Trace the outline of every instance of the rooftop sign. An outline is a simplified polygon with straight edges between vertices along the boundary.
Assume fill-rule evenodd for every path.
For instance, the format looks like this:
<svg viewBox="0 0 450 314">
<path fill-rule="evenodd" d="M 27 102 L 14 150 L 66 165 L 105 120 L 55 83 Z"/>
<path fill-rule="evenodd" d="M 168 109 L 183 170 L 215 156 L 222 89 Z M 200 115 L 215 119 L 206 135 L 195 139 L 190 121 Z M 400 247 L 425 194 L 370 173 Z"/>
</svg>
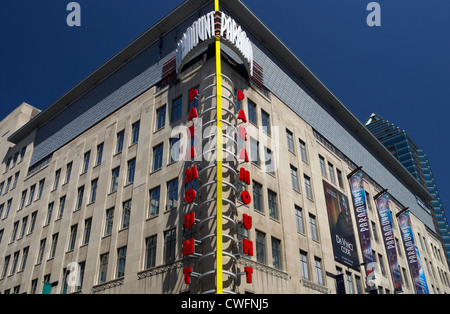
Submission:
<svg viewBox="0 0 450 314">
<path fill-rule="evenodd" d="M 201 17 L 190 26 L 182 36 L 181 40 L 179 41 L 176 53 L 176 68 L 178 73 L 184 65 L 187 60 L 193 55 L 196 50 L 209 44 L 214 41 L 216 37 L 220 38 L 222 42 L 234 51 L 242 60 L 250 76 L 253 74 L 253 50 L 252 45 L 245 31 L 230 17 L 220 11 L 213 11 Z"/>
</svg>

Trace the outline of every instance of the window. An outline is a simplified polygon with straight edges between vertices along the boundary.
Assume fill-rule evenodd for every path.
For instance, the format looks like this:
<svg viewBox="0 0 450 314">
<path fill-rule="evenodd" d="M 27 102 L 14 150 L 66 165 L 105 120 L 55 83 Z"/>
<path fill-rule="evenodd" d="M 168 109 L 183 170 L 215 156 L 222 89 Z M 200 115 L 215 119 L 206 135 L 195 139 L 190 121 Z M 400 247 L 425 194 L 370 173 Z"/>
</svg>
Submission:
<svg viewBox="0 0 450 314">
<path fill-rule="evenodd" d="M 35 225 L 37 216 L 37 211 L 36 211 L 32 213 L 31 216 L 30 226 L 29 227 L 28 234 L 31 234 L 34 230 Z"/>
<path fill-rule="evenodd" d="M 272 237 L 272 251 L 273 267 L 280 270 L 282 269 L 281 250 L 281 241 L 277 239 Z"/>
<path fill-rule="evenodd" d="M 294 151 L 293 134 L 290 130 L 286 129 L 286 134 L 288 150 L 293 153 L 295 153 Z"/>
<path fill-rule="evenodd" d="M 297 230 L 300 233 L 304 234 L 304 230 L 303 215 L 302 208 L 296 205 L 295 206 L 295 215 Z"/>
<path fill-rule="evenodd" d="M 37 200 L 41 198 L 42 196 L 45 183 L 45 179 L 43 179 L 39 181 L 38 190 L 37 198 L 36 198 Z"/>
<path fill-rule="evenodd" d="M 45 225 L 48 225 L 50 223 L 52 215 L 53 207 L 54 207 L 54 203 L 53 202 L 48 205 L 48 207 L 47 214 L 45 222 Z"/>
<path fill-rule="evenodd" d="M 58 233 L 54 233 L 56 234 L 53 234 L 52 239 L 51 248 L 49 254 L 49 259 L 51 259 L 55 257 L 57 243 L 58 241 Z"/>
<path fill-rule="evenodd" d="M 102 143 L 98 145 L 97 148 L 96 165 L 100 165 L 102 161 L 104 145 L 104 143 Z"/>
<path fill-rule="evenodd" d="M 84 230 L 83 239 L 82 245 L 85 245 L 89 243 L 90 236 L 92 223 L 92 218 L 87 218 L 89 219 L 85 219 L 85 226 Z"/>
<path fill-rule="evenodd" d="M 161 143 L 153 148 L 153 166 L 152 170 L 155 171 L 161 168 L 162 166 L 163 145 L 163 144 L 164 143 Z"/>
<path fill-rule="evenodd" d="M 265 168 L 266 172 L 271 174 L 274 175 L 275 175 L 275 161 L 273 160 L 273 156 L 272 152 L 269 148 L 265 147 Z"/>
<path fill-rule="evenodd" d="M 75 210 L 80 210 L 82 206 L 84 194 L 84 186 L 82 186 L 78 188 L 78 189 L 77 197 L 76 206 Z"/>
<path fill-rule="evenodd" d="M 117 134 L 116 145 L 116 154 L 122 152 L 123 148 L 124 140 L 124 135 L 125 131 L 122 131 Z"/>
<path fill-rule="evenodd" d="M 308 259 L 307 252 L 300 250 L 300 260 L 301 268 L 302 278 L 306 280 L 310 280 L 309 276 L 309 272 Z"/>
<path fill-rule="evenodd" d="M 252 163 L 258 166 L 260 166 L 259 146 L 259 142 L 252 138 L 250 138 L 250 156 Z"/>
<path fill-rule="evenodd" d="M 97 189 L 98 185 L 98 178 L 91 181 L 91 186 L 90 197 L 89 202 L 91 203 L 95 202 L 96 198 Z"/>
<path fill-rule="evenodd" d="M 26 190 L 22 192 L 21 200 L 19 206 L 19 210 L 20 210 L 24 207 L 25 203 L 28 190 Z"/>
<path fill-rule="evenodd" d="M 54 183 L 53 188 L 53 190 L 56 190 L 58 188 L 59 184 L 60 177 L 61 171 L 61 169 L 58 169 L 55 173 Z"/>
<path fill-rule="evenodd" d="M 342 172 L 338 169 L 336 168 L 337 177 L 339 186 L 340 188 L 344 189 L 344 186 Z"/>
<path fill-rule="evenodd" d="M 36 264 L 40 264 L 42 261 L 44 254 L 46 242 L 46 239 L 44 239 L 40 241 L 40 244 L 39 251 Z"/>
<path fill-rule="evenodd" d="M 346 272 L 347 289 L 347 293 L 350 294 L 354 294 L 353 284 L 352 277 L 351 273 L 350 272 Z"/>
<path fill-rule="evenodd" d="M 124 229 L 129 227 L 130 220 L 131 206 L 131 200 L 129 200 L 123 203 L 122 219 L 121 228 L 122 229 Z"/>
<path fill-rule="evenodd" d="M 20 251 L 16 251 L 13 256 L 13 261 L 11 266 L 11 270 L 9 275 L 13 275 L 16 271 L 17 266 L 19 257 Z"/>
<path fill-rule="evenodd" d="M 321 259 L 317 257 L 314 258 L 315 262 L 316 275 L 317 283 L 320 285 L 324 285 L 322 269 Z"/>
<path fill-rule="evenodd" d="M 320 165 L 322 176 L 327 177 L 325 165 L 325 160 L 323 156 L 319 155 L 319 159 Z"/>
<path fill-rule="evenodd" d="M 306 143 L 301 140 L 299 140 L 300 145 L 300 149 L 301 157 L 302 161 L 306 163 L 308 162 L 306 147 Z"/>
<path fill-rule="evenodd" d="M 126 257 L 127 251 L 127 247 L 123 247 L 118 249 L 117 264 L 117 269 L 116 278 L 119 278 L 124 277 L 125 273 Z"/>
<path fill-rule="evenodd" d="M 65 183 L 68 183 L 70 179 L 72 168 L 73 163 L 71 162 L 67 164 L 66 169 L 66 174 Z"/>
<path fill-rule="evenodd" d="M 266 236 L 265 233 L 256 230 L 256 254 L 257 260 L 259 263 L 266 264 L 266 247 L 265 240 Z"/>
<path fill-rule="evenodd" d="M 131 159 L 133 160 L 128 161 L 127 182 L 127 184 L 133 183 L 134 181 L 135 171 L 136 163 L 136 159 Z"/>
<path fill-rule="evenodd" d="M 369 194 L 366 190 L 365 193 L 367 206 L 369 210 L 372 210 L 372 202 Z"/>
<path fill-rule="evenodd" d="M 164 263 L 167 264 L 172 262 L 175 260 L 176 240 L 176 229 L 171 229 L 173 230 L 166 231 L 164 235 Z"/>
<path fill-rule="evenodd" d="M 26 229 L 28 221 L 28 216 L 22 219 L 22 223 L 21 230 L 19 234 L 19 238 L 22 238 L 25 234 Z"/>
<path fill-rule="evenodd" d="M 155 235 L 146 239 L 145 261 L 144 263 L 145 265 L 145 269 L 147 269 L 155 266 L 156 264 L 156 256 L 157 240 L 157 236 Z"/>
<path fill-rule="evenodd" d="M 165 208 L 169 211 L 173 209 L 177 209 L 178 205 L 178 178 L 175 179 L 167 183 L 167 208 Z"/>
<path fill-rule="evenodd" d="M 180 156 L 180 137 L 175 137 L 177 138 L 170 138 L 170 140 L 169 163 L 171 163 L 179 160 Z"/>
<path fill-rule="evenodd" d="M 312 201 L 312 195 L 311 182 L 309 177 L 305 175 L 304 174 L 304 178 L 305 190 L 307 198 L 311 199 Z"/>
<path fill-rule="evenodd" d="M 74 250 L 75 246 L 75 244 L 77 233 L 78 225 L 76 224 L 71 227 L 70 236 L 68 247 L 68 251 L 70 251 Z"/>
<path fill-rule="evenodd" d="M 263 208 L 262 191 L 262 185 L 254 181 L 253 182 L 253 199 L 254 209 L 260 212 L 263 212 Z"/>
<path fill-rule="evenodd" d="M 15 173 L 13 185 L 11 189 L 13 189 L 17 186 L 18 178 L 19 180 L 20 171 L 16 173 Z M 3 188 L 3 186 L 4 182 L 3 182 L 0 188 L 0 195 L 1 195 Z"/>
<path fill-rule="evenodd" d="M 112 193 L 117 191 L 119 182 L 120 168 L 121 167 L 118 167 L 112 170 L 111 187 L 110 192 Z"/>
<path fill-rule="evenodd" d="M 372 229 L 373 237 L 375 241 L 379 242 L 379 239 L 377 231 L 375 222 L 371 221 L 371 225 Z"/>
<path fill-rule="evenodd" d="M 148 215 L 149 219 L 151 217 L 157 216 L 159 214 L 160 200 L 160 188 L 159 186 L 155 188 L 151 190 L 150 189 L 149 195 L 150 193 L 149 211 Z"/>
<path fill-rule="evenodd" d="M 104 236 L 110 235 L 112 231 L 114 214 L 114 208 L 110 209 L 109 208 L 106 212 L 106 216 L 105 227 Z"/>
<path fill-rule="evenodd" d="M 139 139 L 140 127 L 140 120 L 132 125 L 132 132 L 131 145 L 132 145 L 137 143 Z"/>
<path fill-rule="evenodd" d="M 271 134 L 270 119 L 270 115 L 266 112 L 263 110 L 261 110 L 262 127 L 263 131 L 267 133 L 269 135 Z"/>
<path fill-rule="evenodd" d="M 22 258 L 21 263 L 19 269 L 19 271 L 23 271 L 25 269 L 28 256 L 29 248 L 30 247 L 25 247 L 22 252 Z"/>
<path fill-rule="evenodd" d="M 3 266 L 3 268 L 1 278 L 2 279 L 6 277 L 9 266 L 10 259 L 10 255 L 8 256 L 6 256 L 5 259 Z"/>
<path fill-rule="evenodd" d="M 312 239 L 316 241 L 318 241 L 318 234 L 317 230 L 316 217 L 314 215 L 310 214 L 309 215 L 310 221 L 311 235 Z"/>
<path fill-rule="evenodd" d="M 30 188 L 30 192 L 27 205 L 30 205 L 33 201 L 35 193 L 36 188 L 36 184 L 32 185 Z"/>
<path fill-rule="evenodd" d="M 106 282 L 108 264 L 109 254 L 107 253 L 100 256 L 100 261 L 99 278 L 98 283 L 100 284 Z"/>
<path fill-rule="evenodd" d="M 277 197 L 277 194 L 274 192 L 270 190 L 268 190 L 268 195 L 269 213 L 270 217 L 274 219 L 278 219 Z"/>
<path fill-rule="evenodd" d="M 26 151 L 26 147 L 25 147 L 23 148 L 22 149 L 20 155 L 20 161 L 18 162 L 22 162 L 24 158 Z"/>
<path fill-rule="evenodd" d="M 166 112 L 166 106 L 164 106 L 157 109 L 156 114 L 157 117 L 156 130 L 158 130 L 164 127 L 165 126 Z"/>
<path fill-rule="evenodd" d="M 299 191 L 299 186 L 297 172 L 297 168 L 291 165 L 290 168 L 291 176 L 292 188 L 297 191 Z"/>
<path fill-rule="evenodd" d="M 13 226 L 13 227 L 10 239 L 10 243 L 14 242 L 16 238 L 17 233 L 19 224 L 19 221 L 16 221 Z"/>
<path fill-rule="evenodd" d="M 8 217 L 12 204 L 12 199 L 9 199 L 7 202 L 6 210 L 4 219 L 6 219 Z"/>
<path fill-rule="evenodd" d="M 90 158 L 90 151 L 89 151 L 84 154 L 84 160 L 83 164 L 82 173 L 86 173 L 88 170 Z"/>
<path fill-rule="evenodd" d="M 249 121 L 256 125 L 258 124 L 257 121 L 257 114 L 256 103 L 255 105 L 252 101 L 248 100 L 248 115 Z"/>
<path fill-rule="evenodd" d="M 336 183 L 334 172 L 334 166 L 330 163 L 328 163 L 328 168 L 331 182 L 334 184 Z"/>
<path fill-rule="evenodd" d="M 9 177 L 7 180 L 6 188 L 5 189 L 5 194 L 8 193 L 11 183 L 12 179 L 12 177 Z"/>
<path fill-rule="evenodd" d="M 181 118 L 182 110 L 182 97 L 180 97 L 172 101 L 172 108 L 170 118 L 170 122 L 173 122 Z"/>
<path fill-rule="evenodd" d="M 60 202 L 58 214 L 56 220 L 57 218 L 57 220 L 62 218 L 64 210 L 66 200 L 66 196 L 64 196 L 60 198 Z"/>
</svg>

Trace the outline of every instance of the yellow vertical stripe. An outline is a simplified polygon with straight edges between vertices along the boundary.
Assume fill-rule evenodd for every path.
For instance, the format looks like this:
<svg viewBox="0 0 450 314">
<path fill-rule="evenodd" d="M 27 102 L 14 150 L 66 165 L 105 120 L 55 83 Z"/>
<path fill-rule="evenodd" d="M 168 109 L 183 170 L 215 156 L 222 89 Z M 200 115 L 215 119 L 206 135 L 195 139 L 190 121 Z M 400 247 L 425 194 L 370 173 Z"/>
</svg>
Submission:
<svg viewBox="0 0 450 314">
<path fill-rule="evenodd" d="M 216 36 L 216 74 L 217 110 L 217 144 L 216 148 L 217 154 L 217 201 L 216 236 L 217 240 L 216 245 L 216 289 L 216 294 L 223 294 L 223 248 L 222 225 L 223 201 L 222 203 L 223 195 L 223 186 L 222 179 L 223 175 L 222 170 L 223 145 L 222 130 L 222 87 L 221 64 L 221 55 L 220 36 Z M 219 12 L 219 0 L 215 0 L 215 10 Z"/>
</svg>

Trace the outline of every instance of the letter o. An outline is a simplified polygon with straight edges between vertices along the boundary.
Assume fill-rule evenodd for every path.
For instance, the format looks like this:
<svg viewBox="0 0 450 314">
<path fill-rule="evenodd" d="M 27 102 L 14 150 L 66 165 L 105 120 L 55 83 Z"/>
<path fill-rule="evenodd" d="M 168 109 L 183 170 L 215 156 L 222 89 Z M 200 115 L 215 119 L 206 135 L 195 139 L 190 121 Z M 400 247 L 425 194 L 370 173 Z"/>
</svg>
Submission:
<svg viewBox="0 0 450 314">
<path fill-rule="evenodd" d="M 242 191 L 240 195 L 241 199 L 241 200 L 244 204 L 249 205 L 251 202 L 251 197 L 249 192 L 247 191 Z"/>
<path fill-rule="evenodd" d="M 194 202 L 194 201 L 196 197 L 196 191 L 194 189 L 190 189 L 186 191 L 185 196 L 185 201 L 190 204 L 190 203 Z"/>
</svg>

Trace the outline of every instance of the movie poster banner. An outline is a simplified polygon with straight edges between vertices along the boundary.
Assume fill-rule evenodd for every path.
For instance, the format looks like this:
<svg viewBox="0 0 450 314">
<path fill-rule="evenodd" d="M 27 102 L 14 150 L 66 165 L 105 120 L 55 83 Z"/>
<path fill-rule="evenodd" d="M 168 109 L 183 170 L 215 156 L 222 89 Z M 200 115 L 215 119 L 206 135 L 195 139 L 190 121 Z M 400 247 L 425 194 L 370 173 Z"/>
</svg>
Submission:
<svg viewBox="0 0 450 314">
<path fill-rule="evenodd" d="M 372 268 L 367 268 L 367 264 L 368 265 L 373 262 L 373 257 L 372 250 L 370 229 L 368 216 L 367 211 L 367 203 L 365 191 L 363 183 L 363 171 L 359 171 L 351 176 L 349 180 L 354 208 L 358 229 L 364 264 L 366 265 L 366 272 L 368 276 L 373 270 Z"/>
<path fill-rule="evenodd" d="M 349 207 L 348 198 L 324 180 L 323 183 L 326 203 L 329 223 L 332 239 L 333 248 L 335 260 L 336 260 L 355 269 L 359 269 L 359 265 L 355 239 L 351 215 Z"/>
<path fill-rule="evenodd" d="M 394 234 L 393 230 L 392 215 L 389 204 L 389 196 L 386 192 L 376 199 L 376 202 L 381 225 L 382 233 L 387 255 L 390 268 L 393 279 L 395 291 L 399 292 L 402 291 L 402 286 L 400 270 L 398 263 L 398 258 Z"/>
<path fill-rule="evenodd" d="M 406 254 L 409 266 L 415 289 L 417 294 L 429 294 L 427 283 L 422 265 L 418 251 L 414 241 L 414 237 L 411 224 L 410 215 L 409 211 L 405 211 L 404 213 L 400 214 L 398 218 L 400 227 L 402 234 Z"/>
</svg>

